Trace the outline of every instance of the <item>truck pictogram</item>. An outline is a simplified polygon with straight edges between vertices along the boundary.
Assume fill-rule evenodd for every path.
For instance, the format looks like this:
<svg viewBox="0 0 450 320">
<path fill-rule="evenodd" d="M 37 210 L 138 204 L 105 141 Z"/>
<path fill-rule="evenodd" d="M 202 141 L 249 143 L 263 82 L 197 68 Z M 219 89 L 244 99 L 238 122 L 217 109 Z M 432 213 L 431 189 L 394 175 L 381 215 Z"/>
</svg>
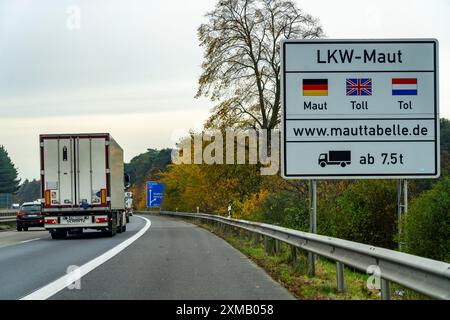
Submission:
<svg viewBox="0 0 450 320">
<path fill-rule="evenodd" d="M 351 151 L 329 151 L 328 153 L 320 154 L 319 158 L 318 163 L 322 168 L 324 168 L 328 165 L 339 165 L 344 168 L 349 165 L 351 165 Z"/>
</svg>

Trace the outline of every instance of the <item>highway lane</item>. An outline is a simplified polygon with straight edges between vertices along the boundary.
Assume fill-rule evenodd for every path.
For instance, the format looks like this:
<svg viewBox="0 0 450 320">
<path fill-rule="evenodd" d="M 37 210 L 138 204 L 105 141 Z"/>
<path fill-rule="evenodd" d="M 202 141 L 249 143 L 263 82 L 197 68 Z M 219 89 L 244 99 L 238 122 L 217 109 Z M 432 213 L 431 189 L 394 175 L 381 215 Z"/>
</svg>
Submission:
<svg viewBox="0 0 450 320">
<path fill-rule="evenodd" d="M 96 232 L 88 232 L 80 236 L 72 236 L 67 240 L 52 240 L 49 234 L 41 231 L 25 232 L 0 232 L 0 243 L 5 244 L 0 249 L 0 299 L 18 299 L 32 292 L 65 275 L 68 267 L 73 265 L 80 266 L 88 262 L 121 243 L 139 231 L 144 225 L 146 221 L 133 216 L 127 227 L 127 232 L 119 234 L 112 238 L 107 238 Z M 28 240 L 35 241 L 21 243 Z"/>
<path fill-rule="evenodd" d="M 64 289 L 50 299 L 86 299 L 90 300 L 103 299 L 188 299 L 193 300 L 216 299 L 256 299 L 272 300 L 279 299 L 293 299 L 290 293 L 280 285 L 274 281 L 262 270 L 242 254 L 223 240 L 205 230 L 184 222 L 165 217 L 151 216 L 151 229 L 129 247 L 81 279 L 81 290 L 74 290 Z"/>
<path fill-rule="evenodd" d="M 28 232 L 6 231 L 0 232 L 0 248 L 12 245 L 20 244 L 26 241 L 34 241 L 37 239 L 48 238 L 48 232 L 43 228 L 30 228 Z"/>
</svg>

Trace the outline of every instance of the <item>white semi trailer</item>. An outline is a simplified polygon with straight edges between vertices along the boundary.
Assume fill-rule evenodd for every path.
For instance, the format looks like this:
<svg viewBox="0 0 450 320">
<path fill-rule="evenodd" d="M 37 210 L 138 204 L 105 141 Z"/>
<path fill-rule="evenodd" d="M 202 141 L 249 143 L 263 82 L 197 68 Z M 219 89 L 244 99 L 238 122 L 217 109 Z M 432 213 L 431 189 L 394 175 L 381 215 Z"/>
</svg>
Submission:
<svg viewBox="0 0 450 320">
<path fill-rule="evenodd" d="M 94 229 L 99 230 L 110 236 L 126 231 L 126 213 L 124 201 L 124 190 L 127 186 L 124 177 L 123 151 L 110 134 L 45 134 L 40 136 L 41 185 L 44 202 L 44 211 L 45 227 L 50 233 L 53 239 L 63 239 L 69 234 L 80 234 L 86 229 Z"/>
</svg>

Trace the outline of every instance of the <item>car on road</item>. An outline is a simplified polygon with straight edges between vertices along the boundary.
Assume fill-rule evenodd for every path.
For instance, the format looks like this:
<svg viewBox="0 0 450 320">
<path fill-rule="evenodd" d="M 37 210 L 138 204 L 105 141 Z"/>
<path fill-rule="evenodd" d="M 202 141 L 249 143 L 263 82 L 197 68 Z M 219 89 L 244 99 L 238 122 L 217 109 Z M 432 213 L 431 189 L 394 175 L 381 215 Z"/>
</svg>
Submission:
<svg viewBox="0 0 450 320">
<path fill-rule="evenodd" d="M 29 202 L 27 203 L 23 203 L 18 212 L 16 218 L 17 227 L 17 231 L 28 231 L 28 227 L 44 227 L 45 222 L 42 210 L 42 204 L 39 202 Z"/>
</svg>

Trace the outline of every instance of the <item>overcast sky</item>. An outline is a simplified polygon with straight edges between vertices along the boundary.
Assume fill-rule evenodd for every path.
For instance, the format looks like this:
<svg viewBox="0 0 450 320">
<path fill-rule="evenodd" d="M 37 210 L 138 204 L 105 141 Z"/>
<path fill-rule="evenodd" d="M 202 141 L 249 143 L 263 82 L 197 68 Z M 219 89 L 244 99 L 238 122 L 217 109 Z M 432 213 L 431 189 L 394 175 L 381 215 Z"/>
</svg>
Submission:
<svg viewBox="0 0 450 320">
<path fill-rule="evenodd" d="M 0 0 L 0 144 L 6 147 L 22 178 L 39 178 L 38 136 L 41 133 L 94 132 L 110 132 L 124 149 L 126 161 L 149 148 L 173 147 L 173 138 L 181 131 L 202 125 L 212 105 L 205 99 L 194 99 L 203 51 L 198 45 L 196 29 L 204 20 L 204 14 L 215 6 L 216 0 L 167 0 L 83 0 Z M 369 2 L 354 0 L 297 0 L 298 6 L 320 19 L 328 38 L 418 38 L 431 37 L 440 40 L 440 69 L 441 115 L 450 119 L 450 79 L 450 42 L 450 0 L 413 1 L 409 0 L 380 0 Z M 81 10 L 80 30 L 68 28 L 72 22 L 74 4 Z"/>
</svg>

